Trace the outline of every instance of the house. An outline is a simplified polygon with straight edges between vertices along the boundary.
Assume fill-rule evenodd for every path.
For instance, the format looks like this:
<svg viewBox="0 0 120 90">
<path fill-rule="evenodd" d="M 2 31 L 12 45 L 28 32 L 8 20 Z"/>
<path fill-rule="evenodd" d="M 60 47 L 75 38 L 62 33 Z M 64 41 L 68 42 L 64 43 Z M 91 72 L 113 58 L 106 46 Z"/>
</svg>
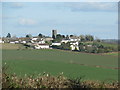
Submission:
<svg viewBox="0 0 120 90">
<path fill-rule="evenodd" d="M 26 44 L 26 41 L 21 41 L 22 44 Z"/>
<path fill-rule="evenodd" d="M 31 39 L 31 43 L 32 43 L 35 44 L 33 43 L 45 44 L 45 42 L 43 38 L 39 39 L 41 38 L 38 39 L 34 40 L 36 39 L 32 40 Z"/>
<path fill-rule="evenodd" d="M 87 47 L 92 47 L 92 45 L 87 45 Z"/>
<path fill-rule="evenodd" d="M 35 41 L 39 38 L 35 37 L 34 37 L 30 40 L 35 40 Z"/>
<path fill-rule="evenodd" d="M 70 45 L 72 51 L 73 50 L 79 50 L 79 46 L 77 45 Z"/>
<path fill-rule="evenodd" d="M 69 43 L 72 45 L 77 45 L 78 46 L 80 44 L 78 43 L 80 42 L 76 41 L 77 42 L 73 41 Z"/>
<path fill-rule="evenodd" d="M 67 39 L 67 40 L 64 39 L 60 42 L 63 43 L 67 43 L 71 41 Z"/>
<path fill-rule="evenodd" d="M 48 44 L 37 44 L 33 47 L 36 49 L 49 49 L 50 48 Z"/>
<path fill-rule="evenodd" d="M 20 42 L 18 41 L 13 41 L 17 44 Z"/>
<path fill-rule="evenodd" d="M 80 41 L 81 39 L 80 38 L 76 36 L 72 36 L 71 38 L 70 36 L 70 41 Z"/>
<path fill-rule="evenodd" d="M 45 44 L 45 41 L 43 40 L 41 40 L 37 43 L 41 44 Z"/>
<path fill-rule="evenodd" d="M 60 46 L 62 44 L 60 43 L 52 43 L 52 46 Z"/>
<path fill-rule="evenodd" d="M 77 41 L 71 41 L 70 44 L 71 50 L 79 50 L 79 42 Z"/>
<path fill-rule="evenodd" d="M 10 40 L 9 38 L 9 43 L 13 44 L 17 44 L 20 43 L 18 38 L 13 39 L 12 37 Z"/>
<path fill-rule="evenodd" d="M 1 39 L 0 38 L 0 43 L 4 43 L 5 42 Z"/>
<path fill-rule="evenodd" d="M 45 36 L 44 41 L 52 41 L 54 39 L 50 37 L 46 37 Z"/>
<path fill-rule="evenodd" d="M 11 41 L 8 43 L 15 44 L 15 41 Z"/>
<path fill-rule="evenodd" d="M 2 43 L 2 39 L 0 39 L 0 43 Z"/>
<path fill-rule="evenodd" d="M 22 37 L 20 38 L 19 39 L 20 43 L 25 44 L 25 43 L 29 43 L 31 40 L 31 39 L 26 37 Z"/>
</svg>

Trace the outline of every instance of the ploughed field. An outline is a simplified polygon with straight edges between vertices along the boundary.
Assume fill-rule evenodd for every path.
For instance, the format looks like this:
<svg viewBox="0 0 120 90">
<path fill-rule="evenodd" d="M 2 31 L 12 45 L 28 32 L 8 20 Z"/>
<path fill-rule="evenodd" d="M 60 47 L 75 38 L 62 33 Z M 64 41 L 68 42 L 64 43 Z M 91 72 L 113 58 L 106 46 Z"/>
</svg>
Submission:
<svg viewBox="0 0 120 90">
<path fill-rule="evenodd" d="M 37 75 L 44 72 L 49 73 L 53 75 L 58 75 L 63 72 L 63 76 L 64 75 L 70 78 L 77 78 L 81 77 L 86 80 L 95 80 L 106 81 L 110 81 L 117 80 L 118 78 L 118 57 L 113 56 L 90 54 L 77 52 L 67 51 L 57 50 L 53 49 L 47 50 L 49 49 L 35 50 L 29 50 L 23 49 L 25 50 L 7 49 L 3 49 L 2 52 L 3 65 L 6 62 L 9 68 L 8 71 L 10 73 L 15 73 L 20 76 L 22 76 L 26 74 L 29 75 L 33 75 L 33 74 Z"/>
</svg>

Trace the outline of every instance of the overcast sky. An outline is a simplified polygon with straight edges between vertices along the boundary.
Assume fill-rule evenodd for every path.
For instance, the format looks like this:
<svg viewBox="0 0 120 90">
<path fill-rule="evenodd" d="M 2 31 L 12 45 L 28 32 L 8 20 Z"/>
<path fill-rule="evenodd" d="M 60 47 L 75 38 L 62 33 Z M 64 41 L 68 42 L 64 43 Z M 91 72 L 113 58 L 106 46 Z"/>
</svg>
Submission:
<svg viewBox="0 0 120 90">
<path fill-rule="evenodd" d="M 7 33 L 11 33 L 13 35 L 20 36 L 18 37 L 24 36 L 27 34 L 31 34 L 34 36 L 39 34 L 40 33 L 51 36 L 51 30 L 54 29 L 58 30 L 58 33 L 66 35 L 69 34 L 79 35 L 84 34 L 82 35 L 89 34 L 90 34 L 102 39 L 114 39 L 118 38 L 118 17 L 117 2 L 107 2 L 109 3 L 101 2 L 103 3 L 95 2 L 81 2 L 77 3 L 73 2 L 49 2 L 24 2 L 20 3 L 20 2 L 6 2 L 2 3 L 2 26 L 3 24 L 2 31 L 2 35 L 6 37 Z"/>
</svg>

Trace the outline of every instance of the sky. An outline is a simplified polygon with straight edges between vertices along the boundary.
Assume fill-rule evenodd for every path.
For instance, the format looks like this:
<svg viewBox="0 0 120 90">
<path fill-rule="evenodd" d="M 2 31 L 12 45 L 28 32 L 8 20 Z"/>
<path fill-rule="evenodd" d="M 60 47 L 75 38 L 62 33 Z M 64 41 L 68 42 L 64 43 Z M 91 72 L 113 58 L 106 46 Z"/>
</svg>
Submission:
<svg viewBox="0 0 120 90">
<path fill-rule="evenodd" d="M 0 7 L 2 7 L 2 12 L 1 16 L 2 20 L 2 30 L 2 36 L 6 36 L 8 34 L 6 33 L 11 33 L 12 36 L 17 35 L 15 36 L 21 37 L 26 35 L 27 34 L 31 34 L 34 36 L 38 35 L 40 33 L 45 34 L 43 35 L 51 36 L 51 32 L 53 29 L 57 30 L 59 34 L 68 35 L 84 35 L 89 34 L 101 39 L 117 39 L 118 37 L 118 7 L 117 2 L 2 2 L 1 4 L 0 2 Z"/>
</svg>

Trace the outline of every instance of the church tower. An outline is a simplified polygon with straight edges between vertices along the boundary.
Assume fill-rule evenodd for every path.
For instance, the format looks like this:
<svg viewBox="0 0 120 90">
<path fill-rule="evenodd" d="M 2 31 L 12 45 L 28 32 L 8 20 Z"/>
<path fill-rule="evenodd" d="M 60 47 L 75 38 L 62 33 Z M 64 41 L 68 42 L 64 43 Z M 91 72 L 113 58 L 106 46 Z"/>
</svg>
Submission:
<svg viewBox="0 0 120 90">
<path fill-rule="evenodd" d="M 52 30 L 52 38 L 55 39 L 57 35 L 57 30 Z"/>
</svg>

